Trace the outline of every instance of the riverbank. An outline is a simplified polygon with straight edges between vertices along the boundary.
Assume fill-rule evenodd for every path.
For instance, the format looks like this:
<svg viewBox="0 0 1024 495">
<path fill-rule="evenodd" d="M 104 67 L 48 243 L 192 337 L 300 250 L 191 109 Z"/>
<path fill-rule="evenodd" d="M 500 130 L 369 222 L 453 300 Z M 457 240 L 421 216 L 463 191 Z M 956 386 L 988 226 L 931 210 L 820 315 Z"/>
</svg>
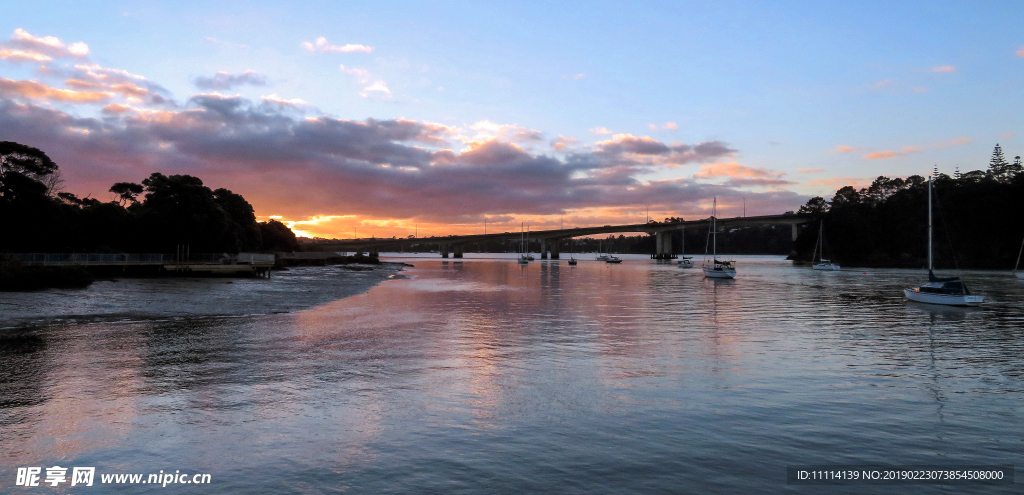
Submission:
<svg viewBox="0 0 1024 495">
<path fill-rule="evenodd" d="M 295 267 L 274 274 L 272 278 L 117 278 L 96 281 L 87 287 L 74 289 L 50 289 L 38 291 L 6 293 L 0 304 L 0 329 L 27 327 L 55 323 L 77 323 L 99 321 L 126 321 L 215 317 L 230 317 L 293 312 L 366 292 L 379 283 L 400 276 L 404 263 L 382 263 L 378 265 L 354 265 L 311 267 Z M 351 270 L 357 266 L 364 269 Z"/>
<path fill-rule="evenodd" d="M 93 275 L 83 267 L 77 266 L 64 266 L 42 267 L 26 266 L 18 261 L 9 259 L 0 254 L 0 292 L 31 291 L 53 288 L 68 289 L 88 287 L 94 280 Z"/>
</svg>

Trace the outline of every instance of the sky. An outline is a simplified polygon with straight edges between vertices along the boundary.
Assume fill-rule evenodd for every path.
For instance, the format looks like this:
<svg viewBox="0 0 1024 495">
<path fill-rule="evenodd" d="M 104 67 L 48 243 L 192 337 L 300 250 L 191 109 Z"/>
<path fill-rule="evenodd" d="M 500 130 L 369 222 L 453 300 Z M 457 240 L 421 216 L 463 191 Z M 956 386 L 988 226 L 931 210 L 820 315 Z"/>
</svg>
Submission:
<svg viewBox="0 0 1024 495">
<path fill-rule="evenodd" d="M 633 223 L 669 217 L 706 218 L 716 197 L 721 217 L 794 212 L 812 196 L 830 197 L 842 186 L 864 187 L 880 175 L 895 177 L 984 169 L 997 142 L 1009 159 L 1024 153 L 1024 2 L 525 2 L 28 2 L 7 0 L 0 18 L 0 139 L 39 147 L 58 163 L 68 192 L 110 201 L 113 182 L 139 182 L 153 173 L 195 175 L 212 188 L 225 187 L 249 199 L 259 220 L 280 219 L 301 235 L 332 238 L 463 234 L 533 229 Z"/>
</svg>

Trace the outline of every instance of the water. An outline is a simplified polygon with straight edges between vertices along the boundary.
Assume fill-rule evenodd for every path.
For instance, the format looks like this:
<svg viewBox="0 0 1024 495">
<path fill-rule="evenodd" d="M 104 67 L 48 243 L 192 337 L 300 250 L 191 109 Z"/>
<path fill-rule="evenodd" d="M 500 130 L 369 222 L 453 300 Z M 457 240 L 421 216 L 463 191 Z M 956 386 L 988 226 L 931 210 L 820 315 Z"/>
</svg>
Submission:
<svg viewBox="0 0 1024 495">
<path fill-rule="evenodd" d="M 804 464 L 975 464 L 1024 465 L 1024 284 L 1003 273 L 965 272 L 972 291 L 986 294 L 992 302 L 978 309 L 932 307 L 904 301 L 901 288 L 922 282 L 922 271 L 907 270 L 817 272 L 771 257 L 740 257 L 737 281 L 704 280 L 699 268 L 686 270 L 631 255 L 620 265 L 601 264 L 582 254 L 579 266 L 537 261 L 523 267 L 498 255 L 467 255 L 467 259 L 442 261 L 435 255 L 394 259 L 416 264 L 402 271 L 344 272 L 332 266 L 277 273 L 272 280 L 122 281 L 79 292 L 1 295 L 0 338 L 0 491 L 14 492 L 14 469 L 25 466 L 96 466 L 98 473 L 210 472 L 212 485 L 168 485 L 174 493 L 246 492 L 275 493 L 686 493 L 790 492 L 795 493 L 1017 493 L 1013 486 L 787 486 L 786 466 Z M 198 298 L 220 302 L 188 306 L 174 301 Z M 153 491 L 145 484 L 117 488 L 128 493 Z"/>
</svg>

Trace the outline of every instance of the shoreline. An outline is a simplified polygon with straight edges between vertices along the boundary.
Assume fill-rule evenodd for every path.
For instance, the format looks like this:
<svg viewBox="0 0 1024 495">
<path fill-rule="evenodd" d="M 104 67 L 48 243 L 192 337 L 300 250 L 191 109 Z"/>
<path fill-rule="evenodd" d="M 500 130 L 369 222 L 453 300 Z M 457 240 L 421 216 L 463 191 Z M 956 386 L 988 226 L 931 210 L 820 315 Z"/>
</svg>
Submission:
<svg viewBox="0 0 1024 495">
<path fill-rule="evenodd" d="M 98 279 L 88 287 L 77 289 L 49 289 L 27 292 L 5 292 L 0 309 L 0 332 L 57 324 L 77 324 L 99 322 L 118 322 L 258 316 L 294 312 L 365 293 L 385 281 L 401 277 L 401 272 L 411 264 L 383 262 L 378 265 L 362 265 L 365 269 L 352 270 L 350 265 L 295 267 L 276 273 L 272 279 L 259 278 L 177 277 Z"/>
</svg>

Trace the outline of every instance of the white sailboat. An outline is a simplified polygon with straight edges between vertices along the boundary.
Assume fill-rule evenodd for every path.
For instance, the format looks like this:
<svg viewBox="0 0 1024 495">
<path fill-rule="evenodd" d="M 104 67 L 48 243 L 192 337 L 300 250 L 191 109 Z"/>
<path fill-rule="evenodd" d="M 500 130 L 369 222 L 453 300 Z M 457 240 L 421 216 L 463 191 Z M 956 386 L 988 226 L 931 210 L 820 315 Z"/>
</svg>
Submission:
<svg viewBox="0 0 1024 495">
<path fill-rule="evenodd" d="M 521 222 L 521 241 L 520 254 L 518 258 L 518 264 L 528 264 L 531 259 L 526 252 L 525 243 L 525 231 Z"/>
<path fill-rule="evenodd" d="M 1019 265 L 1021 258 L 1021 254 L 1024 253 L 1024 241 L 1022 241 L 1022 245 L 1018 255 L 1018 258 L 1013 271 L 1017 278 L 1024 279 L 1024 272 L 1018 271 Z"/>
<path fill-rule="evenodd" d="M 717 197 L 714 197 L 713 210 L 709 234 L 712 242 L 712 262 L 708 264 L 707 255 L 707 246 L 702 267 L 706 278 L 714 278 L 731 279 L 735 277 L 736 271 L 733 261 L 722 261 L 717 258 L 717 233 L 716 226 L 717 204 Z"/>
<path fill-rule="evenodd" d="M 956 306 L 977 306 L 984 300 L 984 296 L 971 294 L 965 284 L 957 277 L 942 278 L 934 276 L 933 269 L 933 258 L 932 239 L 933 235 L 932 214 L 932 180 L 929 176 L 928 187 L 928 272 L 929 282 L 916 288 L 905 288 L 904 293 L 906 298 L 912 301 L 923 303 Z"/>
<path fill-rule="evenodd" d="M 812 253 L 812 267 L 814 270 L 827 271 L 841 271 L 841 266 L 829 260 L 823 258 L 824 254 L 823 222 L 822 220 L 819 229 L 819 234 L 817 244 L 816 242 L 814 253 Z M 821 256 L 818 263 L 814 263 L 815 255 Z M 818 254 L 820 250 L 820 255 Z"/>
</svg>

